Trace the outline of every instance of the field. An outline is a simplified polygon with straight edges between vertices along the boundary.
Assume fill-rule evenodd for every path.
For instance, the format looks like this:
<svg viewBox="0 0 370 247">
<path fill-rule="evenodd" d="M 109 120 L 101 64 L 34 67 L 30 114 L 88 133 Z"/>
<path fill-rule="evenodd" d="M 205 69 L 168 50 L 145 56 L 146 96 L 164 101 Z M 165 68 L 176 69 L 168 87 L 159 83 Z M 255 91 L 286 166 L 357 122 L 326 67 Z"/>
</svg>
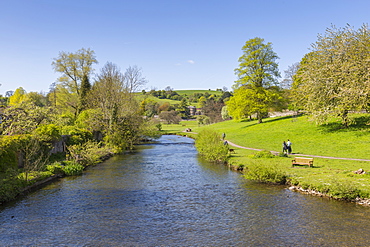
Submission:
<svg viewBox="0 0 370 247">
<path fill-rule="evenodd" d="M 152 100 L 161 104 L 165 103 L 166 102 L 170 103 L 171 105 L 180 104 L 180 101 L 168 99 L 160 99 L 151 95 L 144 95 L 140 92 L 141 93 L 136 93 L 136 98 L 140 101 L 144 100 L 146 97 Z M 194 94 L 195 93 L 206 93 L 218 95 L 222 95 L 222 91 L 210 90 L 173 90 L 176 91 L 179 95 L 183 96 L 184 95 L 190 96 Z M 196 106 L 194 107 L 199 107 L 198 103 L 190 102 L 189 105 Z"/>
<path fill-rule="evenodd" d="M 290 183 L 304 188 L 308 188 L 340 197 L 346 197 L 347 194 L 351 193 L 361 197 L 370 197 L 370 161 L 362 161 L 344 160 L 321 158 L 314 158 L 314 167 L 301 166 L 291 167 L 291 160 L 300 154 L 330 156 L 347 158 L 370 159 L 370 126 L 366 123 L 370 121 L 369 115 L 354 115 L 360 123 L 347 129 L 340 128 L 338 123 L 334 122 L 321 126 L 316 125 L 305 116 L 295 118 L 289 117 L 284 117 L 264 119 L 264 123 L 259 124 L 255 121 L 238 122 L 232 121 L 227 121 L 207 126 L 198 127 L 196 123 L 182 123 L 177 127 L 164 125 L 162 129 L 175 132 L 190 127 L 195 133 L 204 128 L 213 128 L 221 134 L 226 132 L 226 139 L 241 146 L 281 152 L 283 141 L 289 139 L 293 142 L 293 154 L 288 157 L 262 158 L 254 158 L 255 151 L 236 148 L 236 154 L 232 154 L 229 163 L 238 166 L 251 167 L 263 164 L 278 169 L 287 176 Z M 369 174 L 358 175 L 353 172 L 361 168 Z"/>
</svg>

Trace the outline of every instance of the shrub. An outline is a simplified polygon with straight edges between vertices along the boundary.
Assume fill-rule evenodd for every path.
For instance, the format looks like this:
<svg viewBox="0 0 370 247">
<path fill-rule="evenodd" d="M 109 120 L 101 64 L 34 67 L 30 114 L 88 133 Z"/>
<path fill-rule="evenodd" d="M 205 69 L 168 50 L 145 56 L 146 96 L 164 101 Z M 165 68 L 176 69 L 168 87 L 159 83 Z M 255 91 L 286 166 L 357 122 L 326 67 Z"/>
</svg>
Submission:
<svg viewBox="0 0 370 247">
<path fill-rule="evenodd" d="M 262 164 L 256 164 L 249 166 L 244 176 L 247 180 L 248 179 L 260 182 L 268 183 L 281 184 L 285 184 L 287 180 L 287 176 L 283 171 L 279 169 L 275 166 L 270 164 L 264 164 L 260 163 Z"/>
<path fill-rule="evenodd" d="M 73 161 L 65 161 L 65 165 L 66 164 L 63 168 L 63 170 L 64 174 L 68 176 L 72 176 L 81 175 L 84 169 L 84 166 Z"/>
<path fill-rule="evenodd" d="M 333 180 L 330 184 L 330 185 L 328 189 L 328 194 L 333 197 L 336 198 L 349 200 L 353 200 L 357 198 L 358 197 L 366 197 L 369 195 L 364 196 L 362 191 L 357 188 L 355 184 L 352 183 L 354 182 L 342 180 Z"/>
<path fill-rule="evenodd" d="M 96 164 L 100 162 L 102 157 L 109 155 L 113 152 L 110 151 L 112 150 L 107 147 L 103 147 L 98 143 L 91 141 L 85 142 L 87 143 L 76 145 L 68 146 L 68 160 L 73 161 L 77 163 L 80 163 L 86 166 Z"/>
<path fill-rule="evenodd" d="M 59 127 L 54 124 L 50 124 L 46 125 L 40 125 L 34 132 L 36 136 L 42 140 L 47 141 L 52 141 L 56 140 L 60 138 L 60 127 Z"/>
<path fill-rule="evenodd" d="M 263 151 L 260 151 L 252 155 L 251 154 L 251 158 L 275 158 L 276 156 L 271 153 L 272 152 L 265 150 L 261 150 Z"/>
<path fill-rule="evenodd" d="M 15 177 L 10 177 L 7 179 L 1 179 L 0 182 L 0 203 L 9 201 L 15 199 L 17 195 L 21 192 L 21 189 L 25 186 L 24 181 Z"/>
<path fill-rule="evenodd" d="M 85 129 L 81 129 L 74 126 L 65 126 L 64 128 L 63 126 L 62 133 L 64 135 L 70 135 L 70 137 L 67 144 L 70 145 L 80 144 L 92 139 L 92 132 L 89 131 Z"/>
<path fill-rule="evenodd" d="M 22 145 L 28 141 L 30 137 L 29 135 L 15 135 L 13 136 L 0 136 L 0 172 L 4 172 L 8 169 L 15 168 L 17 168 L 17 151 L 21 150 Z"/>
<path fill-rule="evenodd" d="M 46 165 L 46 170 L 52 173 L 53 174 L 64 174 L 63 167 L 63 165 L 59 162 L 55 162 L 49 165 Z"/>
<path fill-rule="evenodd" d="M 223 143 L 220 137 L 221 135 L 215 131 L 210 129 L 203 129 L 198 135 L 195 142 L 195 145 L 199 153 L 207 160 L 211 162 L 218 162 L 222 163 L 227 161 L 228 157 L 228 146 L 223 144 Z"/>
</svg>

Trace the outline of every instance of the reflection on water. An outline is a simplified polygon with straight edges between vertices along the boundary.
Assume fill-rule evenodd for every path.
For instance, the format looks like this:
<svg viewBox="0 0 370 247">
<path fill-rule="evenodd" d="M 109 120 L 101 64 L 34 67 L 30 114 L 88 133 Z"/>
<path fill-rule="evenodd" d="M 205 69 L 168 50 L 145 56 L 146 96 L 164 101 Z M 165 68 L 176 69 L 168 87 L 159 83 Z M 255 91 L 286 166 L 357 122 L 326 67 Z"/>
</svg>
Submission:
<svg viewBox="0 0 370 247">
<path fill-rule="evenodd" d="M 281 186 L 270 186 L 246 181 L 238 173 L 229 171 L 226 167 L 205 162 L 198 157 L 191 139 L 174 136 L 163 136 L 159 144 L 139 146 L 135 153 L 122 156 L 117 156 L 88 170 L 80 177 L 66 178 L 1 209 L 0 220 L 0 245 L 7 246 L 182 246 L 365 246 L 370 244 L 368 238 L 370 218 L 369 209 L 362 206 L 294 193 Z"/>
</svg>

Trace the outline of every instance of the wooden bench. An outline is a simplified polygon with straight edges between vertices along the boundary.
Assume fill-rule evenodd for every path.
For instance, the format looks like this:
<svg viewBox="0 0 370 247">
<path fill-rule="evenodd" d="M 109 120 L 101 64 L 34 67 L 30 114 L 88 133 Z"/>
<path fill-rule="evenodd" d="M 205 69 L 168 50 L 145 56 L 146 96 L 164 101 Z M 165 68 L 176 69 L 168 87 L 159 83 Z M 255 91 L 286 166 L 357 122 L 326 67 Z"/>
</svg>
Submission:
<svg viewBox="0 0 370 247">
<path fill-rule="evenodd" d="M 297 157 L 295 157 L 292 161 L 292 167 L 294 167 L 294 165 L 308 165 L 309 167 L 313 167 L 313 158 Z"/>
</svg>

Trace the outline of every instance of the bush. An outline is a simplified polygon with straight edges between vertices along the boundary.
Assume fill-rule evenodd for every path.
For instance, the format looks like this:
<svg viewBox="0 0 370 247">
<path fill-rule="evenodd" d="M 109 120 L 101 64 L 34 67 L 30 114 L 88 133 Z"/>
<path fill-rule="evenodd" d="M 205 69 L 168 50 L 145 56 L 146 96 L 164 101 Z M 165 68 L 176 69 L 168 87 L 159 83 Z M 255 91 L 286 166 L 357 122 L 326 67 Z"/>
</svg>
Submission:
<svg viewBox="0 0 370 247">
<path fill-rule="evenodd" d="M 66 164 L 63 168 L 63 170 L 64 174 L 68 176 L 72 176 L 81 175 L 84 169 L 84 166 L 75 162 L 71 161 L 65 161 L 65 165 Z"/>
<path fill-rule="evenodd" d="M 59 162 L 55 162 L 49 165 L 46 165 L 46 170 L 52 173 L 53 174 L 64 174 L 63 167 L 63 165 Z"/>
<path fill-rule="evenodd" d="M 256 164 L 249 166 L 244 176 L 247 180 L 248 179 L 260 182 L 268 183 L 281 184 L 285 184 L 287 180 L 287 176 L 283 171 L 279 169 L 275 166 L 270 164 L 264 164 L 258 163 L 260 164 Z"/>
<path fill-rule="evenodd" d="M 251 158 L 275 158 L 276 156 L 271 153 L 272 152 L 265 150 L 261 150 L 263 151 L 260 151 L 252 155 L 251 154 Z"/>
<path fill-rule="evenodd" d="M 74 145 L 84 143 L 93 138 L 92 132 L 91 132 L 85 129 L 81 129 L 74 126 L 64 126 L 62 130 L 62 134 L 65 135 L 69 135 L 70 137 L 67 144 L 70 145 Z"/>
<path fill-rule="evenodd" d="M 105 147 L 101 147 L 100 144 L 92 141 L 85 142 L 87 143 L 76 145 L 68 146 L 68 160 L 73 161 L 76 163 L 80 163 L 86 166 L 93 165 L 98 163 L 101 162 L 101 158 L 105 156 L 109 155 L 112 153 L 110 148 Z"/>
<path fill-rule="evenodd" d="M 20 193 L 22 188 L 25 186 L 24 181 L 15 177 L 11 177 L 7 179 L 1 179 L 0 182 L 0 203 L 6 202 L 15 199 Z"/>
<path fill-rule="evenodd" d="M 363 193 L 358 188 L 357 189 L 355 183 L 354 185 L 351 181 L 339 180 L 333 180 L 328 188 L 328 194 L 333 197 L 336 198 L 340 199 L 353 200 L 357 198 L 357 197 L 361 197 L 363 198 L 369 196 L 367 195 L 363 195 Z"/>
<path fill-rule="evenodd" d="M 215 131 L 210 129 L 203 129 L 198 135 L 195 142 L 195 146 L 200 154 L 208 161 L 213 162 L 217 162 L 222 163 L 227 161 L 228 157 L 228 146 L 223 144 L 223 142 L 220 137 L 221 135 Z"/>
<path fill-rule="evenodd" d="M 41 125 L 34 131 L 35 135 L 39 138 L 44 141 L 53 141 L 58 139 L 61 137 L 60 134 L 60 127 L 59 127 L 54 124 L 49 124 L 47 125 Z"/>
</svg>

